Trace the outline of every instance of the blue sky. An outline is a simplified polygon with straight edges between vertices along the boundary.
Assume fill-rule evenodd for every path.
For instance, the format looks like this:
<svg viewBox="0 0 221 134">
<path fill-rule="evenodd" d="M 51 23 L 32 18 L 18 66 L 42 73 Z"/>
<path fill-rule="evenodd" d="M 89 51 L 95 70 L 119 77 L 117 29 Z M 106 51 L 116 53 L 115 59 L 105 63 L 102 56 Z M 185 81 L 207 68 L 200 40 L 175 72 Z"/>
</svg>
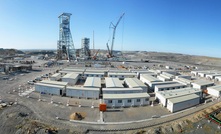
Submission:
<svg viewBox="0 0 221 134">
<path fill-rule="evenodd" d="M 6 48 L 29 49 L 56 49 L 59 34 L 58 17 L 61 13 L 65 12 L 72 13 L 71 20 L 71 30 L 75 48 L 80 48 L 81 38 L 88 37 L 91 39 L 91 48 L 92 46 L 93 29 L 95 33 L 95 49 L 106 49 L 106 44 L 110 36 L 111 32 L 109 28 L 110 21 L 116 23 L 121 14 L 125 11 L 125 16 L 117 27 L 116 40 L 114 46 L 114 50 L 135 50 L 150 51 L 169 52 L 208 56 L 221 57 L 221 1 L 219 0 L 126 0 L 44 0 L 0 0 L 0 48 Z"/>
</svg>

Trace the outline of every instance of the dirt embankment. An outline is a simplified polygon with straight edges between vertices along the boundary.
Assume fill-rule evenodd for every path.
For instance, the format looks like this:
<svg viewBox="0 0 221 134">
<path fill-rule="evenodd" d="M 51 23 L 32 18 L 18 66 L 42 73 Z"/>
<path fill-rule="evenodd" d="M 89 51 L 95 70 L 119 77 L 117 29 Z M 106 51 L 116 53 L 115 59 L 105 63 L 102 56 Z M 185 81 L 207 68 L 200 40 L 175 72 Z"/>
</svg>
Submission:
<svg viewBox="0 0 221 134">
<path fill-rule="evenodd" d="M 145 133 L 152 134 L 171 134 L 176 133 L 174 134 L 183 133 L 188 133 L 188 131 L 190 131 L 194 129 L 196 129 L 194 125 L 194 123 L 196 123 L 200 121 L 205 118 L 205 115 L 220 108 L 221 108 L 221 102 L 212 106 L 201 111 L 195 113 L 191 115 L 180 119 L 172 122 L 169 122 L 165 124 L 159 126 L 151 127 L 153 128 L 148 128 L 140 130 L 135 130 L 130 132 L 130 134 L 147 134 Z M 209 134 L 209 129 L 207 125 L 203 125 L 205 126 L 202 126 L 203 130 L 208 131 Z M 220 134 L 221 132 L 219 132 L 218 130 L 213 132 L 215 133 L 215 132 Z"/>
<path fill-rule="evenodd" d="M 73 128 L 68 129 L 64 127 L 60 126 L 56 126 L 52 124 L 48 124 L 44 122 L 41 122 L 30 109 L 24 106 L 16 104 L 12 104 L 14 105 L 8 105 L 0 108 L 0 120 L 1 118 L 0 125 L 0 134 L 67 134 L 78 133 L 82 133 L 84 132 L 75 131 L 75 129 Z"/>
</svg>

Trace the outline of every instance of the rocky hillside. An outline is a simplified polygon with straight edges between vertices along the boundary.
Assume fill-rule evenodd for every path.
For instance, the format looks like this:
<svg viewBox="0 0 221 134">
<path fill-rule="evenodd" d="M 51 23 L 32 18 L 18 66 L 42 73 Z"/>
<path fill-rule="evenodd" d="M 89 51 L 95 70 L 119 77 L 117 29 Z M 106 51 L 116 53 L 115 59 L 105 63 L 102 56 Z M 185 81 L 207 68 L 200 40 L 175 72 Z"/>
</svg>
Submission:
<svg viewBox="0 0 221 134">
<path fill-rule="evenodd" d="M 18 54 L 24 54 L 24 52 L 19 50 L 13 49 L 2 49 L 1 47 L 0 51 L 0 55 L 3 56 L 3 55 L 6 56 L 12 56 Z"/>
</svg>

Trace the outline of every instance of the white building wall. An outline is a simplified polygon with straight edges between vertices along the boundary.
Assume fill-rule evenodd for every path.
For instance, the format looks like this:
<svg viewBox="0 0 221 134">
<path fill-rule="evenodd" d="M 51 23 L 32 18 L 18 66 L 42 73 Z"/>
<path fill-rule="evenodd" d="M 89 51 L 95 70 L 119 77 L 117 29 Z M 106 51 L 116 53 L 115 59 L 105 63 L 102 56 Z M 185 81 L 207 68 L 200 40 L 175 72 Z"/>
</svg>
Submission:
<svg viewBox="0 0 221 134">
<path fill-rule="evenodd" d="M 113 99 L 111 104 L 110 102 L 109 104 L 109 99 L 105 99 L 107 100 L 104 99 L 104 101 L 106 105 L 107 103 L 107 107 L 131 107 L 140 106 L 149 105 L 149 99 L 147 100 L 144 98 L 137 98 L 135 99 Z M 140 100 L 138 103 L 137 99 L 141 99 Z M 123 102 L 119 103 L 119 100 Z M 128 100 L 131 100 L 131 102 L 128 102 Z"/>
<path fill-rule="evenodd" d="M 35 85 L 35 91 L 37 92 L 41 92 L 39 93 L 43 92 L 47 94 L 61 95 L 60 92 L 61 89 L 63 93 L 64 89 L 64 88 L 50 87 L 38 85 Z"/>
<path fill-rule="evenodd" d="M 211 95 L 216 97 L 220 97 L 220 91 L 210 88 L 207 88 L 208 93 L 207 91 L 207 93 Z"/>
<path fill-rule="evenodd" d="M 167 107 L 168 110 L 173 113 L 174 112 L 175 112 L 189 108 L 199 104 L 200 102 L 200 98 L 194 98 L 196 99 L 192 99 L 190 100 L 177 103 L 173 103 L 169 101 L 171 100 L 168 100 Z"/>
<path fill-rule="evenodd" d="M 89 99 L 87 98 L 94 99 L 99 99 L 99 89 L 98 91 L 90 90 L 83 90 L 75 89 L 77 90 L 72 89 L 68 89 L 67 87 L 66 92 L 66 96 L 78 98 L 84 98 Z"/>
</svg>

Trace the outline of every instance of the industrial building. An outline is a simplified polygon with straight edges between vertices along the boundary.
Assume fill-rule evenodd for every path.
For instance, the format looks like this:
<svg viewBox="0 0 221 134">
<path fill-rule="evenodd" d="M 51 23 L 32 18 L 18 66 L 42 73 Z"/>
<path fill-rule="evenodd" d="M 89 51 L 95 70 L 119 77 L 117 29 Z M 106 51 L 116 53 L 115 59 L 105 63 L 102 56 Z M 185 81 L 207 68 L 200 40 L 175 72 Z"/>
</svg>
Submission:
<svg viewBox="0 0 221 134">
<path fill-rule="evenodd" d="M 158 99 L 160 104 L 162 104 L 162 106 L 166 107 L 167 105 L 167 100 L 171 98 L 176 98 L 181 96 L 185 96 L 191 94 L 195 94 L 201 97 L 202 99 L 202 93 L 201 89 L 194 89 L 196 88 L 186 87 L 188 88 L 183 88 L 174 90 L 164 91 L 160 91 L 156 92 L 155 97 L 157 99 Z"/>
<path fill-rule="evenodd" d="M 220 97 L 221 93 L 221 85 L 215 85 L 217 86 L 212 86 L 207 88 L 207 93 L 211 95 L 216 97 Z"/>
<path fill-rule="evenodd" d="M 60 73 L 57 73 L 53 74 L 51 77 L 50 75 L 50 80 L 55 81 L 59 81 L 57 80 L 61 79 L 61 74 Z"/>
<path fill-rule="evenodd" d="M 147 93 L 147 87 L 143 82 L 136 78 L 125 78 L 124 80 L 126 85 L 131 88 L 142 88 L 143 90 L 143 92 Z"/>
<path fill-rule="evenodd" d="M 63 85 L 58 85 L 43 83 L 35 83 L 35 91 L 41 93 L 51 94 L 56 95 L 64 95 L 65 91 L 65 86 Z"/>
<path fill-rule="evenodd" d="M 80 56 L 84 58 L 88 58 L 90 55 L 91 57 L 90 52 L 90 47 L 89 49 L 90 43 L 90 39 L 88 38 L 82 38 L 81 43 L 81 55 Z"/>
<path fill-rule="evenodd" d="M 167 72 L 162 72 L 161 76 L 163 76 L 169 79 L 174 79 L 175 77 L 176 76 L 172 74 Z"/>
<path fill-rule="evenodd" d="M 206 77 L 207 79 L 212 80 L 216 78 L 214 77 L 220 76 L 221 78 L 221 74 L 220 73 L 216 73 L 214 74 L 207 74 Z"/>
<path fill-rule="evenodd" d="M 184 78 L 180 77 L 182 78 L 179 78 L 173 79 L 173 81 L 178 82 L 185 85 L 190 86 L 192 82 L 191 80 Z"/>
<path fill-rule="evenodd" d="M 216 76 L 215 79 L 217 81 L 221 81 L 221 76 Z"/>
<path fill-rule="evenodd" d="M 88 77 L 97 77 L 101 78 L 104 77 L 104 72 L 91 72 L 85 71 L 83 75 L 83 76 L 87 78 Z"/>
<path fill-rule="evenodd" d="M 168 77 L 164 75 L 161 74 L 157 76 L 158 79 L 165 82 L 166 81 L 171 81 L 170 77 Z"/>
<path fill-rule="evenodd" d="M 108 77 L 115 77 L 121 79 L 128 78 L 132 78 L 137 77 L 136 73 L 129 73 L 131 72 L 127 73 L 118 73 L 108 72 Z"/>
<path fill-rule="evenodd" d="M 154 90 L 155 92 L 159 91 L 172 90 L 176 89 L 185 88 L 186 86 L 186 85 L 178 83 L 174 83 L 176 84 L 170 84 L 160 85 L 156 85 Z"/>
<path fill-rule="evenodd" d="M 65 86 L 66 87 L 68 83 L 67 82 L 53 81 L 47 80 L 43 80 L 38 83 L 48 84 L 57 85 Z"/>
<path fill-rule="evenodd" d="M 200 102 L 200 97 L 198 95 L 194 94 L 191 94 L 183 96 L 179 97 L 173 98 L 168 99 L 167 105 L 167 109 L 171 112 L 173 113 L 175 112 L 189 108 L 199 104 Z"/>
<path fill-rule="evenodd" d="M 79 74 L 73 73 L 67 73 L 66 75 L 62 77 L 62 81 L 64 82 L 68 82 L 69 85 L 75 85 L 77 82 L 79 78 Z"/>
<path fill-rule="evenodd" d="M 174 77 L 177 78 L 175 79 L 182 78 L 190 80 L 192 79 L 191 76 L 187 75 L 179 75 Z"/>
<path fill-rule="evenodd" d="M 84 87 L 87 88 L 101 88 L 101 78 L 95 77 L 87 77 L 86 82 L 85 80 Z"/>
<path fill-rule="evenodd" d="M 143 91 L 143 89 L 139 87 L 140 88 L 102 88 L 102 93 L 105 94 L 121 94 L 136 93 L 142 93 Z"/>
<path fill-rule="evenodd" d="M 206 90 L 208 86 L 209 87 L 214 85 L 214 82 L 202 80 L 197 80 L 199 81 L 196 81 L 192 83 L 191 83 L 194 89 L 195 88 L 203 90 Z"/>
<path fill-rule="evenodd" d="M 66 91 L 66 96 L 78 98 L 83 98 L 90 99 L 88 98 L 93 99 L 99 99 L 100 91 L 100 89 L 98 88 L 89 88 L 81 87 L 71 86 L 67 86 Z"/>
<path fill-rule="evenodd" d="M 149 96 L 150 98 L 149 94 L 145 93 L 137 93 L 121 94 L 105 94 L 107 93 L 103 94 L 103 98 L 104 102 L 107 106 L 108 107 L 113 107 L 111 108 L 120 107 L 131 107 L 138 106 L 149 105 Z"/>
<path fill-rule="evenodd" d="M 148 85 L 150 85 L 150 83 L 155 82 L 162 82 L 162 81 L 150 75 L 145 74 L 141 74 L 140 76 L 140 80 L 144 83 Z"/>
<path fill-rule="evenodd" d="M 117 78 L 113 78 L 105 77 L 105 80 L 106 88 L 124 88 L 122 81 L 121 81 Z"/>
</svg>

